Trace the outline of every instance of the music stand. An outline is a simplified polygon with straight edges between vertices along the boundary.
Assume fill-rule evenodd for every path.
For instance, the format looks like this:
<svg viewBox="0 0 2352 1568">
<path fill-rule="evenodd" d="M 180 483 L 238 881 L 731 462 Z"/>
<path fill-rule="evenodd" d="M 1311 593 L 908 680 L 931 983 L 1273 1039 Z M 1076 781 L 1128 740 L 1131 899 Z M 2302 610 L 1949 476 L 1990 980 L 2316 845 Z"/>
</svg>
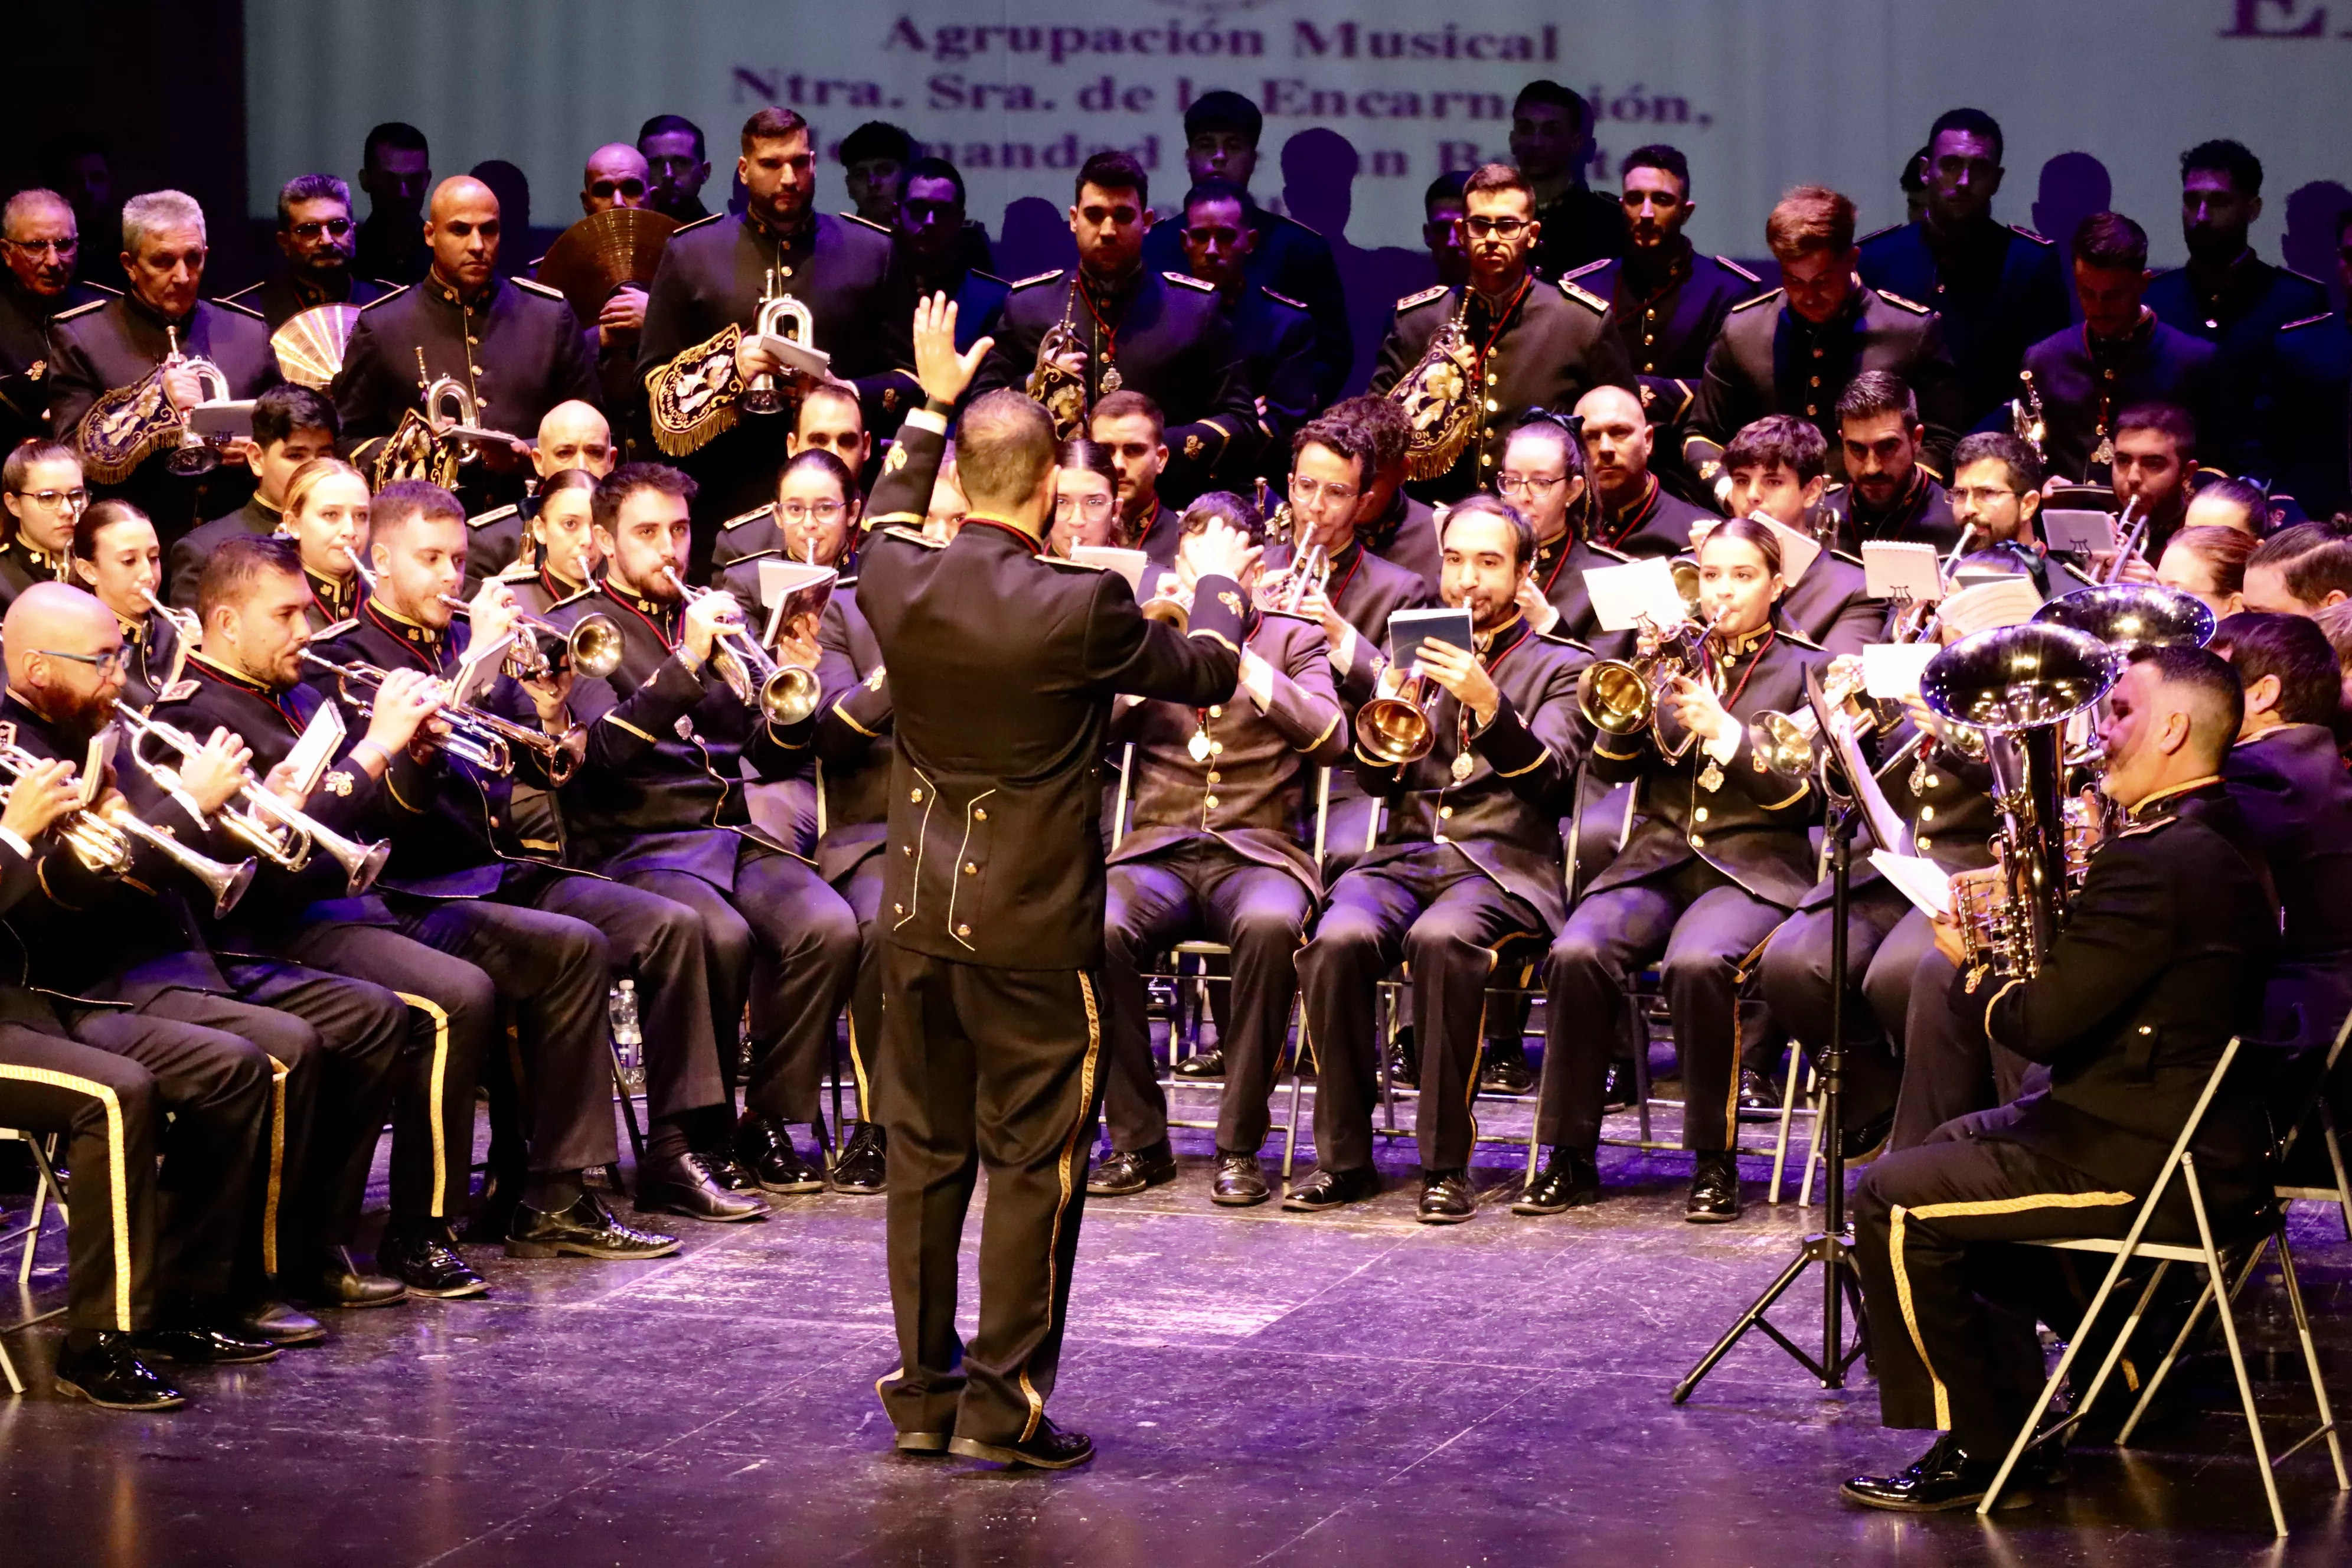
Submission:
<svg viewBox="0 0 2352 1568">
<path fill-rule="evenodd" d="M 1853 793 L 1840 791 L 1825 758 L 1819 770 L 1829 802 L 1824 831 L 1832 872 L 1832 929 L 1830 1035 L 1816 1061 L 1823 1101 L 1820 1114 L 1826 1180 L 1823 1227 L 1804 1238 L 1793 1260 L 1673 1389 L 1672 1403 L 1679 1405 L 1750 1329 L 1759 1329 L 1830 1389 L 1843 1388 L 1846 1371 L 1868 1348 L 1859 1276 L 1846 1226 L 1840 1109 L 1845 1009 L 1852 840 L 1858 816 L 1871 818 L 1874 838 L 1885 833 L 1879 813 L 1867 811 Z M 1766 1312 L 1817 1262 L 1823 1267 L 1822 1352 L 1815 1358 L 1769 1320 Z M 1849 781 L 1870 778 L 1869 768 L 1849 728 L 1832 724 L 1816 668 L 1806 671 L 1807 697 L 1819 726 L 1815 733 L 1835 752 Z M 1851 1349 L 1844 1347 L 1843 1311 L 1850 1300 L 1857 1331 Z M 1880 847 L 1899 853 L 1899 840 Z"/>
</svg>

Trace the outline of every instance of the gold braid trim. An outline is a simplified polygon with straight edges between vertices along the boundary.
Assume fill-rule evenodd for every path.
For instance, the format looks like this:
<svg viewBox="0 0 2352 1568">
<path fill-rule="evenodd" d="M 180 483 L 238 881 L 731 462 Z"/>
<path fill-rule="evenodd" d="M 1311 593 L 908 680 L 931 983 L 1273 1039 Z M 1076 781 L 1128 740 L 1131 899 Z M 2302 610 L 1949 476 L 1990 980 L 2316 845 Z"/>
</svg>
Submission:
<svg viewBox="0 0 2352 1568">
<path fill-rule="evenodd" d="M 161 367 L 131 385 L 108 391 L 92 405 L 75 431 L 87 477 L 105 485 L 123 484 L 151 454 L 178 440 L 185 421 L 164 395 Z"/>
<path fill-rule="evenodd" d="M 731 323 L 715 336 L 687 350 L 646 376 L 654 438 L 664 454 L 677 458 L 688 456 L 735 426 L 739 417 L 737 400 L 740 386 L 735 367 L 735 353 L 743 336 L 741 326 Z"/>
</svg>

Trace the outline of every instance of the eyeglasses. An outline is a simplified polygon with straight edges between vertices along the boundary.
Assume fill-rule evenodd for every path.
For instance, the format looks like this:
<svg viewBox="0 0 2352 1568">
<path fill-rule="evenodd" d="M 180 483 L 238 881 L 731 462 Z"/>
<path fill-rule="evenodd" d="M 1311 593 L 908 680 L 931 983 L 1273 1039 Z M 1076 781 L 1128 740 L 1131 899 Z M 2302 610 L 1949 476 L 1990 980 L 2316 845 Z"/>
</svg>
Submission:
<svg viewBox="0 0 2352 1568">
<path fill-rule="evenodd" d="M 290 231 L 296 237 L 307 241 L 315 241 L 323 236 L 340 239 L 349 235 L 354 226 L 348 217 L 310 221 L 291 225 Z"/>
<path fill-rule="evenodd" d="M 821 500 L 810 503 L 794 500 L 779 504 L 778 512 L 784 521 L 794 523 L 814 521 L 821 524 L 830 524 L 841 515 L 844 510 L 843 503 L 835 500 Z"/>
<path fill-rule="evenodd" d="M 66 510 L 78 513 L 86 509 L 89 502 L 89 495 L 86 488 L 68 490 L 16 491 L 13 493 L 50 511 Z"/>
<path fill-rule="evenodd" d="M 1089 495 L 1082 497 L 1057 495 L 1055 500 L 1054 510 L 1055 517 L 1066 517 L 1077 510 L 1089 518 L 1099 518 L 1109 514 L 1115 497 L 1104 495 Z"/>
<path fill-rule="evenodd" d="M 1340 482 L 1322 482 L 1307 477 L 1294 475 L 1289 481 L 1289 489 L 1292 500 L 1298 504 L 1312 504 L 1318 497 L 1337 505 L 1355 500 L 1360 492 L 1355 485 Z"/>
<path fill-rule="evenodd" d="M 1530 221 L 1513 218 L 1469 217 L 1464 220 L 1465 226 L 1471 235 L 1479 238 L 1493 237 L 1507 241 L 1515 238 L 1532 226 Z"/>
<path fill-rule="evenodd" d="M 1954 489 L 1948 492 L 1952 500 L 1965 500 L 1976 507 L 1990 506 L 2003 499 L 2016 499 L 2021 492 L 2001 487 L 1969 487 Z"/>
<path fill-rule="evenodd" d="M 44 240 L 24 241 L 10 239 L 0 240 L 11 247 L 33 256 L 47 255 L 61 258 L 70 257 L 79 251 L 79 238 L 68 238 L 58 240 Z"/>
<path fill-rule="evenodd" d="M 131 651 L 126 647 L 119 647 L 108 653 L 97 655 L 47 648 L 34 650 L 41 656 L 64 659 L 91 666 L 101 679 L 121 674 L 127 669 Z"/>
<path fill-rule="evenodd" d="M 646 190 L 646 182 L 633 177 L 625 177 L 618 180 L 604 179 L 593 182 L 588 188 L 590 195 L 600 199 L 613 199 L 616 195 L 632 200 L 643 197 Z"/>
<path fill-rule="evenodd" d="M 1568 476 L 1564 473 L 1548 476 L 1535 476 L 1507 473 L 1499 477 L 1496 482 L 1498 490 L 1507 495 L 1546 493 L 1564 484 Z"/>
</svg>

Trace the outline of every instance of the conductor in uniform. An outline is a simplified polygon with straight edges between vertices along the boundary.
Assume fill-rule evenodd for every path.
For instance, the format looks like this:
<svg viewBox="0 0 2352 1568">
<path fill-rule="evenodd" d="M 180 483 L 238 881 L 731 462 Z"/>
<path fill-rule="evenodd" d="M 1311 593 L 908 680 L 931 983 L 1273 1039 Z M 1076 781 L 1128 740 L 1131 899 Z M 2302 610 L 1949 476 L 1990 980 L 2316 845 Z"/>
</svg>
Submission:
<svg viewBox="0 0 2352 1568">
<path fill-rule="evenodd" d="M 2046 1377 L 2036 1315 L 2063 1329 L 2080 1306 L 2065 1295 L 2036 1312 L 2053 1281 L 2005 1244 L 2043 1237 L 2124 1235 L 2230 1038 L 2256 1026 L 2278 924 L 2262 879 L 2236 845 L 2243 828 L 2220 777 L 2241 723 L 2241 684 L 2227 662 L 2203 648 L 2143 648 L 2111 693 L 2101 736 L 2110 760 L 2099 788 L 2127 811 L 2126 826 L 2095 849 L 2067 922 L 2033 977 L 1954 983 L 1954 1005 L 1980 1009 L 1991 1040 L 2050 1068 L 2048 1089 L 1945 1124 L 1927 1143 L 1883 1158 L 1864 1177 L 1855 1203 L 1856 1247 L 1885 1426 L 1937 1430 L 1937 1441 L 1902 1472 L 1848 1479 L 1843 1493 L 1861 1505 L 1911 1512 L 1961 1508 L 1979 1501 Z M 2195 1153 L 2207 1200 L 2227 1212 L 2249 1194 L 2247 1152 L 2263 1142 L 2223 1099 L 2208 1117 Z M 2019 1472 L 2029 1482 L 2052 1480 L 2044 1450 L 2032 1451 Z M 1963 961 L 1957 927 L 1938 923 L 1937 947 L 1954 964 Z"/>
<path fill-rule="evenodd" d="M 1092 1442 L 1045 1417 L 1061 1348 L 1101 1065 L 1105 889 L 1102 755 L 1113 694 L 1126 692 L 1205 707 L 1234 697 L 1246 608 L 1238 583 L 1256 554 L 1227 523 L 1213 521 L 1190 549 L 1199 574 L 1188 636 L 1144 618 L 1122 576 L 1041 555 L 1054 495 L 1055 432 L 1044 409 L 1009 390 L 976 398 L 956 431 L 957 469 L 971 510 L 952 542 L 940 546 L 904 528 L 884 529 L 865 546 L 859 598 L 887 666 L 896 729 L 885 898 L 883 1108 L 888 1140 L 887 1256 L 901 1364 L 877 1384 L 902 1450 L 1061 1469 L 1091 1458 Z M 926 405 L 908 417 L 901 447 L 937 444 L 987 344 L 954 353 L 953 307 L 937 297 L 922 308 L 913 340 Z M 959 1243 L 982 1162 L 990 1171 L 989 1211 L 981 1241 L 979 1330 L 968 1352 L 955 1326 Z"/>
</svg>

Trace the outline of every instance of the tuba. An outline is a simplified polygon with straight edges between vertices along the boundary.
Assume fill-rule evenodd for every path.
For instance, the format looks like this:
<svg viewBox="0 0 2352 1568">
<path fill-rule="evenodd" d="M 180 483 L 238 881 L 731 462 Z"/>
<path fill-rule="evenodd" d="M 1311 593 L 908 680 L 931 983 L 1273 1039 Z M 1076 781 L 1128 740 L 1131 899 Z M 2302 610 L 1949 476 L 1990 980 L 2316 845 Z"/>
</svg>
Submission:
<svg viewBox="0 0 2352 1568">
<path fill-rule="evenodd" d="M 1453 313 L 1439 329 L 1420 360 L 1387 395 L 1404 407 L 1412 427 L 1408 447 L 1408 474 L 1414 479 L 1436 479 L 1451 469 L 1469 442 L 1477 416 L 1476 357 L 1468 342 L 1464 323 L 1468 297 L 1466 289 Z"/>
<path fill-rule="evenodd" d="M 2007 978 L 2031 978 L 2054 942 L 2068 909 L 2074 884 L 2087 859 L 2088 841 L 2071 830 L 2065 794 L 2063 733 L 2070 720 L 2095 706 L 2118 679 L 2125 661 L 2118 652 L 2079 629 L 2030 623 L 1976 634 L 1943 650 L 1926 667 L 1921 695 L 1932 713 L 1984 732 L 2000 826 L 1993 841 L 1995 863 L 1992 870 L 1954 879 L 1953 900 L 1973 987 L 1989 969 Z"/>
<path fill-rule="evenodd" d="M 1057 443 L 1085 435 L 1089 404 L 1087 380 L 1084 371 L 1074 373 L 1055 362 L 1070 353 L 1088 354 L 1088 345 L 1076 331 L 1073 315 L 1079 283 L 1074 274 L 1062 317 L 1042 335 L 1024 390 L 1028 396 L 1044 406 L 1053 422 Z"/>
<path fill-rule="evenodd" d="M 2204 647 L 2212 639 L 2217 623 L 2210 607 L 2190 594 L 2159 584 L 2118 583 L 2084 587 L 2049 600 L 2032 617 L 2031 624 L 2058 626 L 2082 632 L 2125 654 L 2142 647 L 2185 646 Z"/>
</svg>

